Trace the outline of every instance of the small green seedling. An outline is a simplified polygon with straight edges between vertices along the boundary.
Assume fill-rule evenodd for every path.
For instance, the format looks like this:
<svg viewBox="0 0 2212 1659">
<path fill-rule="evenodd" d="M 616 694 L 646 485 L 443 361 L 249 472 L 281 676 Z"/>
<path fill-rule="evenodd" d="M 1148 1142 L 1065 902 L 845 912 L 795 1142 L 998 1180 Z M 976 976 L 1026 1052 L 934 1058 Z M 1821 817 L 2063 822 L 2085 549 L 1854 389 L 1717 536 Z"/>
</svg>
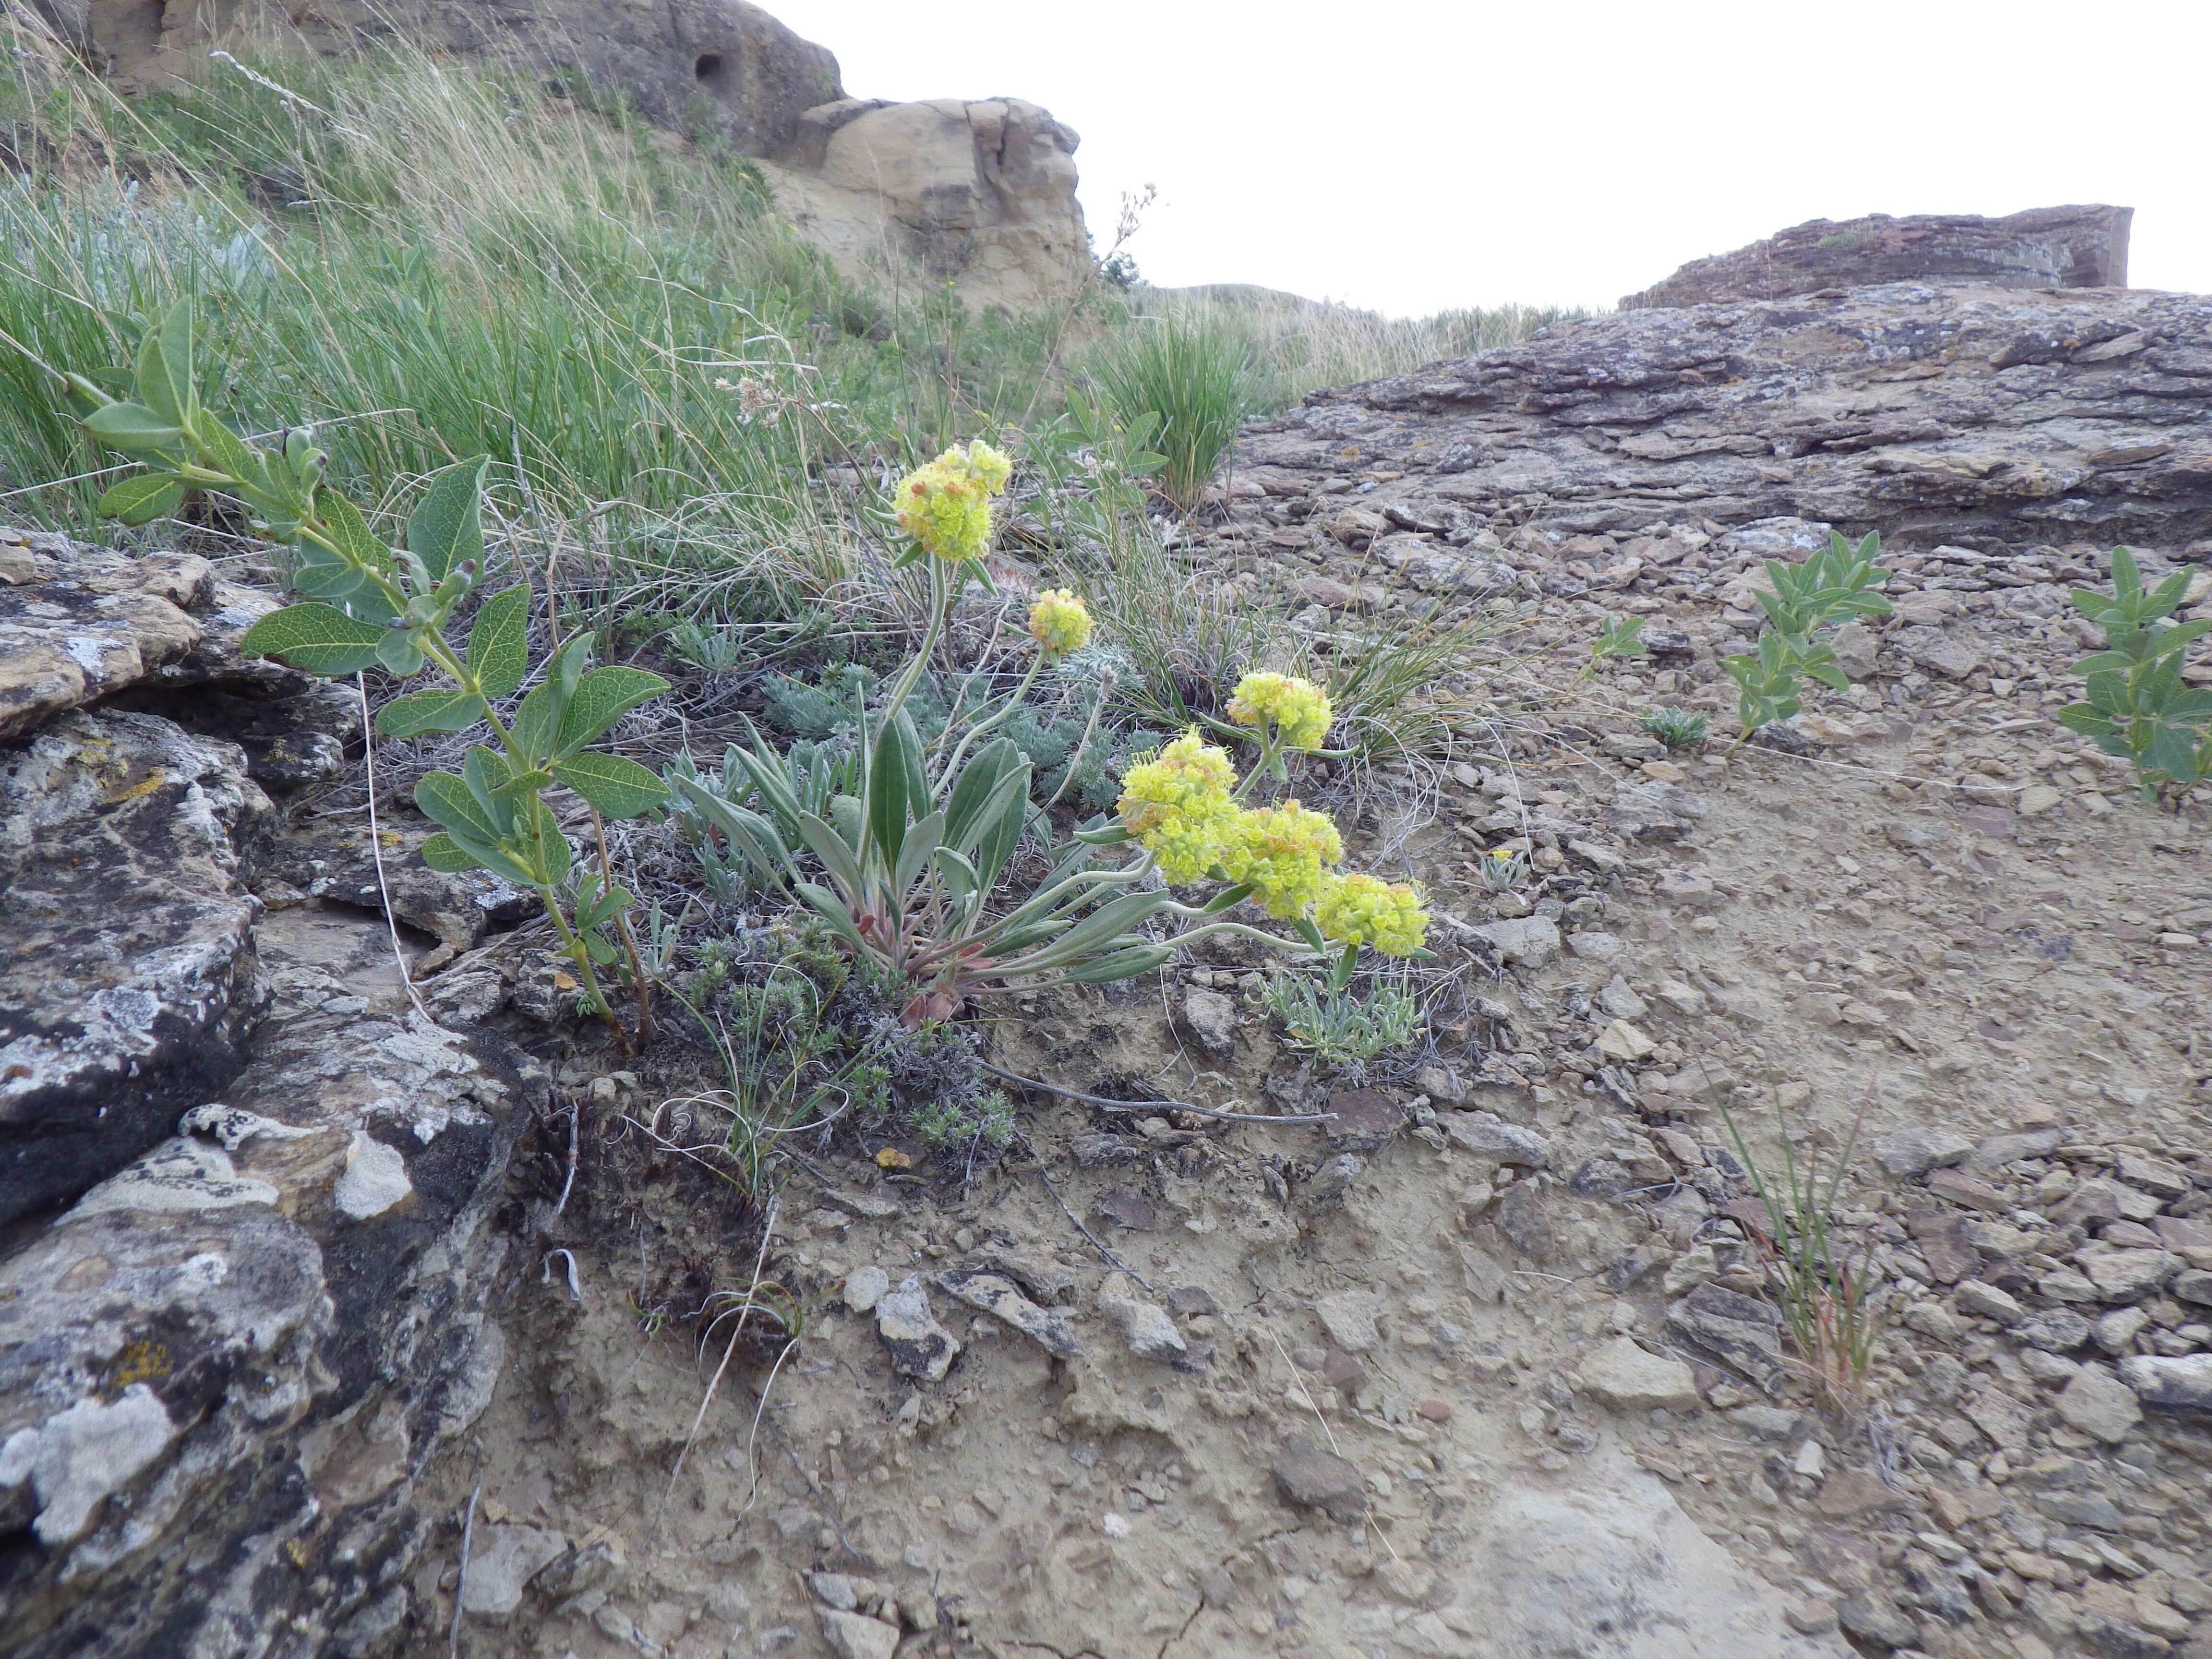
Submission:
<svg viewBox="0 0 2212 1659">
<path fill-rule="evenodd" d="M 1595 675 L 1601 663 L 1610 658 L 1640 658 L 1648 655 L 1648 649 L 1640 636 L 1646 618 L 1632 617 L 1607 617 L 1590 644 L 1589 662 L 1581 677 L 1586 678 Z"/>
<path fill-rule="evenodd" d="M 1657 706 L 1642 710 L 1637 718 L 1639 728 L 1673 750 L 1692 748 L 1705 742 L 1710 735 L 1710 720 L 1705 714 L 1672 706 Z"/>
<path fill-rule="evenodd" d="M 1832 531 L 1830 548 L 1795 566 L 1771 559 L 1764 564 L 1773 589 L 1755 593 L 1770 624 L 1754 651 L 1723 658 L 1722 665 L 1739 686 L 1741 735 L 1745 738 L 1763 726 L 1800 712 L 1800 676 L 1809 677 L 1836 690 L 1848 686 L 1831 645 L 1834 629 L 1857 617 L 1887 615 L 1892 608 L 1887 599 L 1870 590 L 1891 573 L 1873 564 L 1880 547 L 1880 535 L 1871 532 L 1854 548 Z"/>
</svg>

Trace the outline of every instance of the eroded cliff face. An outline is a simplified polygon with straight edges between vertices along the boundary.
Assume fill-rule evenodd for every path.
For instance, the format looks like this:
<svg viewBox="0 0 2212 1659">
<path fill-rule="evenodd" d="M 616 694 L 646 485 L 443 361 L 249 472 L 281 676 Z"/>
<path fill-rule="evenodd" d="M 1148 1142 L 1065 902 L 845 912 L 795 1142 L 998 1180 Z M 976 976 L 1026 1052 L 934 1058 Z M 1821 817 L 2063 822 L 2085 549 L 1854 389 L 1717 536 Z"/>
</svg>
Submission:
<svg viewBox="0 0 2212 1659">
<path fill-rule="evenodd" d="M 647 118 L 664 125 L 709 123 L 721 126 L 738 149 L 768 155 L 788 141 L 803 111 L 842 97 L 836 58 L 745 0 L 672 0 L 656 5 L 567 0 L 525 8 L 470 0 L 315 0 L 301 6 L 264 0 L 33 0 L 37 9 L 121 86 L 133 89 L 199 71 L 210 50 L 260 47 L 336 55 L 398 38 L 428 50 L 535 69 L 550 66 L 577 71 L 597 90 L 631 98 Z"/>
<path fill-rule="evenodd" d="M 204 72 L 210 51 L 261 49 L 338 55 L 400 38 L 432 52 L 532 71 L 569 70 L 605 97 L 627 99 L 653 124 L 688 133 L 714 132 L 764 167 L 782 217 L 820 245 L 848 276 L 885 286 L 952 282 L 970 305 L 1018 308 L 1068 299 L 1090 272 L 1089 243 L 1076 193 L 1075 133 L 1036 105 L 1018 99 L 944 99 L 902 103 L 845 98 L 835 56 L 744 0 L 676 0 L 657 6 L 565 0 L 526 9 L 474 0 L 322 0 L 300 7 L 258 0 L 33 0 L 63 37 L 127 90 Z"/>
<path fill-rule="evenodd" d="M 544 1072 L 499 1036 L 435 1024 L 403 994 L 384 920 L 358 904 L 311 910 L 270 869 L 285 856 L 344 880 L 363 833 L 307 851 L 289 842 L 288 798 L 337 774 L 360 725 L 352 697 L 238 652 L 239 636 L 275 599 L 189 553 L 129 557 L 47 534 L 0 530 L 0 1650 L 14 1655 L 362 1654 L 397 1627 L 428 1524 L 412 1502 L 413 1481 L 489 1399 L 504 1347 L 484 1301 L 508 1241 L 490 1222 L 517 1136 L 544 1096 Z M 423 929 L 469 944 L 465 916 L 495 892 L 428 893 L 412 873 Z"/>
</svg>

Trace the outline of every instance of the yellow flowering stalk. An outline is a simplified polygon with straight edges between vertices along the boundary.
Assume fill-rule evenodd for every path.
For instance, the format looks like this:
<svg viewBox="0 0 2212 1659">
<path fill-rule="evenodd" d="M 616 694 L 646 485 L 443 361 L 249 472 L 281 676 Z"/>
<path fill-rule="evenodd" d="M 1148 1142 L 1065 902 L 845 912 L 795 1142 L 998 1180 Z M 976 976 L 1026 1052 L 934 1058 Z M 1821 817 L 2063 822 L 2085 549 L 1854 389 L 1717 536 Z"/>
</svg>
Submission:
<svg viewBox="0 0 2212 1659">
<path fill-rule="evenodd" d="M 1299 917 L 1326 891 L 1334 878 L 1328 867 L 1341 860 L 1343 849 L 1337 827 L 1328 816 L 1309 810 L 1294 799 L 1280 805 L 1242 811 L 1224 837 L 1218 862 L 1232 881 L 1252 887 L 1252 899 L 1279 921 Z"/>
<path fill-rule="evenodd" d="M 1090 641 L 1094 625 L 1082 599 L 1070 590 L 1048 590 L 1039 596 L 1029 613 L 1029 629 L 1044 654 L 1058 657 L 1080 649 Z"/>
<path fill-rule="evenodd" d="M 1255 672 L 1242 677 L 1225 710 L 1230 721 L 1240 726 L 1259 727 L 1265 721 L 1273 722 L 1276 744 L 1286 749 L 1315 750 L 1322 747 L 1334 715 L 1328 697 L 1321 689 L 1304 678 L 1268 672 Z"/>
<path fill-rule="evenodd" d="M 1388 956 L 1410 957 L 1422 949 L 1429 917 L 1413 889 L 1405 884 L 1388 884 L 1371 875 L 1356 872 L 1336 877 L 1315 905 L 1315 921 L 1322 935 L 1348 945 L 1370 945 Z"/>
<path fill-rule="evenodd" d="M 991 497 L 1003 492 L 1011 477 L 1012 461 L 980 439 L 963 447 L 956 445 L 901 479 L 894 495 L 900 527 L 933 557 L 954 564 L 980 561 L 988 550 L 992 534 Z"/>
<path fill-rule="evenodd" d="M 1201 879 L 1219 860 L 1224 838 L 1239 815 L 1231 796 L 1237 782 L 1234 767 L 1225 751 L 1204 743 L 1194 730 L 1169 744 L 1158 759 L 1130 767 L 1116 807 L 1125 830 L 1152 855 L 1164 878 L 1172 884 L 1186 884 Z"/>
</svg>

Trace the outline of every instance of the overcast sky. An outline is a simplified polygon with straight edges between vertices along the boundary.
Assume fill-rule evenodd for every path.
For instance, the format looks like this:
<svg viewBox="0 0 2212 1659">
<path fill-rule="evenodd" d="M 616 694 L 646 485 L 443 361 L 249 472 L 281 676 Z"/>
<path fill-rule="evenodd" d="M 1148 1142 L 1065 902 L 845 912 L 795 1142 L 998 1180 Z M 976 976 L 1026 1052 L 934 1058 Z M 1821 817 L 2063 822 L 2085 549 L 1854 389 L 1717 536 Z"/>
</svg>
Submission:
<svg viewBox="0 0 2212 1659">
<path fill-rule="evenodd" d="M 878 0 L 763 0 L 769 11 L 838 55 L 850 95 L 889 98 L 1024 96 L 1079 131 L 1083 205 L 1100 248 L 1110 239 L 1121 192 L 1154 183 L 1161 196 L 1130 248 L 1147 279 L 1164 285 L 1244 281 L 1402 313 L 1510 301 L 1607 306 L 1693 258 L 1733 248 L 1807 219 L 1921 212 L 2006 213 L 2042 205 L 2100 201 L 2135 207 L 2132 283 L 2212 293 L 2212 3 L 2143 0 L 2081 9 L 2039 0 L 1869 0 L 1823 6 L 1729 0 L 1492 3 L 1490 0 L 1036 0 L 1018 8 Z"/>
</svg>

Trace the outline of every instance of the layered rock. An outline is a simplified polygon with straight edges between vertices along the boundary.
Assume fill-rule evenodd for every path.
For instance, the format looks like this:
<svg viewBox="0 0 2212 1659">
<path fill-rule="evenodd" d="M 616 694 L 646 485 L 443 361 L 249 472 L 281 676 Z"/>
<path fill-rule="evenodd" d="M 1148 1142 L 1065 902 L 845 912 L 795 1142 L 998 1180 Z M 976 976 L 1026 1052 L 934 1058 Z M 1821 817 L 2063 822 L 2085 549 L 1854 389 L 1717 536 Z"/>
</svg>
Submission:
<svg viewBox="0 0 2212 1659">
<path fill-rule="evenodd" d="M 177 1114 L 216 1095 L 245 1064 L 244 1043 L 258 1011 L 252 927 L 260 907 L 242 882 L 240 845 L 267 821 L 270 805 L 235 746 L 198 738 L 157 716 L 75 711 L 15 751 L 0 750 L 0 1220 L 11 1219 L 77 1194 L 170 1133 Z"/>
<path fill-rule="evenodd" d="M 1344 498 L 1328 522 L 1340 541 L 1375 549 L 1386 564 L 1458 556 L 1528 528 L 1562 544 L 1577 537 L 1634 532 L 1656 521 L 1713 521 L 1714 532 L 1765 519 L 1797 519 L 1896 538 L 1906 548 L 1948 544 L 1992 554 L 2075 542 L 2126 543 L 2199 559 L 2212 556 L 2212 300 L 2108 289 L 2029 294 L 1988 288 L 1894 284 L 1834 295 L 1683 309 L 1647 309 L 1544 329 L 1527 341 L 1394 378 L 1318 392 L 1285 418 L 1249 429 L 1236 452 L 1243 484 L 1287 500 Z"/>
<path fill-rule="evenodd" d="M 428 1529 L 409 1502 L 413 1480 L 489 1399 L 504 1346 L 483 1304 L 506 1240 L 488 1224 L 514 1140 L 543 1076 L 494 1038 L 470 1042 L 368 1000 L 319 963 L 270 952 L 278 998 L 252 1064 L 217 1103 L 179 1115 L 179 1133 L 88 1193 L 56 1224 L 0 1262 L 0 1649 L 20 1656 L 367 1652 L 401 1623 L 410 1593 L 404 1581 Z"/>
<path fill-rule="evenodd" d="M 1871 216 L 1847 222 L 1811 221 L 1734 252 L 1691 262 L 1654 288 L 1622 298 L 1622 310 L 1771 299 L 1830 289 L 1876 285 L 1903 281 L 1952 281 L 2009 289 L 2125 288 L 2132 208 L 2082 205 L 2033 210 L 1996 219 L 1967 215 Z"/>
<path fill-rule="evenodd" d="M 162 553 L 136 560 L 48 535 L 0 536 L 0 1650 L 14 1655 L 363 1654 L 388 1643 L 409 1613 L 408 1573 L 429 1530 L 410 1498 L 416 1477 L 488 1400 L 503 1348 L 483 1303 L 507 1242 L 489 1224 L 516 1136 L 544 1090 L 542 1073 L 494 1035 L 465 1037 L 422 1018 L 399 982 L 380 890 L 362 888 L 366 845 L 356 830 L 338 858 L 276 859 L 276 793 L 337 775 L 359 720 L 352 696 L 237 653 L 239 634 L 276 601 L 267 591 L 216 581 L 205 560 Z M 505 896 L 428 872 L 389 906 L 438 933 L 447 953 L 474 941 Z M 335 884 L 319 909 L 271 864 Z"/>
</svg>

